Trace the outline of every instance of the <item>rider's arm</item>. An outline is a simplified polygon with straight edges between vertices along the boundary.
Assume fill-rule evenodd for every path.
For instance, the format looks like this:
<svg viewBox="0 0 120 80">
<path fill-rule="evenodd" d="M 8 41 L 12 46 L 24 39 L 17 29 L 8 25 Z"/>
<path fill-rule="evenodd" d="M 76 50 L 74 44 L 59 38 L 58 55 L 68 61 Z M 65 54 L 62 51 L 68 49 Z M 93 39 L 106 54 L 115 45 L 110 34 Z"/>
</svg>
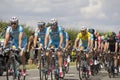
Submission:
<svg viewBox="0 0 120 80">
<path fill-rule="evenodd" d="M 33 39 L 32 35 L 31 37 L 30 35 L 29 40 L 27 47 L 27 51 L 29 52 L 30 51 L 31 43 Z"/>
<path fill-rule="evenodd" d="M 65 48 L 68 49 L 69 45 L 69 41 L 66 41 L 66 45 Z"/>
<path fill-rule="evenodd" d="M 92 47 L 93 43 L 92 40 L 93 42 L 93 38 L 92 38 L 90 33 L 88 33 L 88 48 L 90 49 Z"/>
<path fill-rule="evenodd" d="M 66 43 L 65 48 L 68 49 L 69 43 L 69 37 L 67 31 L 66 34 Z"/>
<path fill-rule="evenodd" d="M 4 41 L 4 46 L 6 46 L 9 40 L 10 36 L 10 34 L 8 33 L 6 33 Z"/>
<path fill-rule="evenodd" d="M 91 47 L 93 44 L 92 45 L 91 40 L 92 39 L 88 38 L 88 48 L 92 48 Z"/>
<path fill-rule="evenodd" d="M 62 47 L 63 39 L 63 34 L 60 34 L 60 40 L 59 47 Z"/>
<path fill-rule="evenodd" d="M 79 39 L 77 38 L 76 37 L 74 44 L 74 48 L 78 47 L 78 43 Z"/>
<path fill-rule="evenodd" d="M 34 40 L 34 47 L 36 47 L 38 39 L 39 33 L 40 32 L 38 28 L 35 30 L 34 36 L 35 36 L 33 40 Z"/>
<path fill-rule="evenodd" d="M 109 42 L 106 41 L 104 46 L 102 47 L 104 47 L 104 51 L 107 51 L 109 47 Z"/>
<path fill-rule="evenodd" d="M 49 40 L 49 34 L 46 34 L 45 37 L 45 46 L 46 48 Z"/>
<path fill-rule="evenodd" d="M 59 36 L 60 38 L 59 47 L 62 47 L 63 41 L 63 33 L 61 27 L 59 27 Z"/>
<path fill-rule="evenodd" d="M 36 47 L 38 37 L 36 35 L 34 38 L 34 47 Z"/>
<path fill-rule="evenodd" d="M 4 42 L 4 46 L 6 46 L 10 38 L 10 33 L 12 29 L 11 27 L 8 27 L 6 31 Z"/>
<path fill-rule="evenodd" d="M 34 47 L 36 47 L 38 39 L 38 34 L 39 32 L 36 28 L 35 32 L 34 36 L 35 36 L 33 40 L 34 40 Z"/>
<path fill-rule="evenodd" d="M 18 42 L 19 48 L 21 48 L 22 44 L 23 33 L 23 29 L 20 25 L 19 30 L 19 44 Z"/>
<path fill-rule="evenodd" d="M 74 48 L 78 47 L 78 43 L 81 37 L 81 36 L 80 32 L 77 36 L 77 38 L 75 40 L 74 44 Z"/>
<path fill-rule="evenodd" d="M 118 50 L 118 42 L 116 42 L 115 45 L 115 52 L 119 51 Z"/>
<path fill-rule="evenodd" d="M 48 27 L 45 35 L 44 47 L 46 48 L 48 45 L 48 43 L 50 39 L 50 33 L 51 29 L 52 28 Z"/>
<path fill-rule="evenodd" d="M 23 32 L 20 32 L 19 37 L 19 46 L 21 49 L 22 44 Z"/>
<path fill-rule="evenodd" d="M 98 45 L 98 41 L 96 39 L 95 41 L 95 45 L 94 49 L 96 50 Z"/>
</svg>

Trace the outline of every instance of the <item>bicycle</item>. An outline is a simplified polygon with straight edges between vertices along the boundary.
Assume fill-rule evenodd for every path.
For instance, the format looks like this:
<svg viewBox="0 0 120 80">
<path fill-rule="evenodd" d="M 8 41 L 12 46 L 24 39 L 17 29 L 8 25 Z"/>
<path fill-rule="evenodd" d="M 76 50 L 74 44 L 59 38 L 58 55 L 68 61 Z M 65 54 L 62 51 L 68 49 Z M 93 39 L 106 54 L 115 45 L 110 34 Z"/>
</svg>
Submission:
<svg viewBox="0 0 120 80">
<path fill-rule="evenodd" d="M 77 55 L 76 67 L 79 73 L 79 79 L 81 80 L 86 79 L 84 80 L 88 80 L 89 76 L 88 71 L 88 65 L 86 57 L 86 52 L 88 55 L 88 50 L 86 49 L 80 52 L 80 50 L 78 49 L 76 49 L 76 52 L 78 52 Z M 80 54 L 79 55 L 79 53 L 80 53 Z"/>
<path fill-rule="evenodd" d="M 117 54 L 115 52 L 111 52 L 110 51 L 109 56 L 107 64 L 108 62 L 107 67 L 107 69 L 109 78 L 113 77 L 114 78 L 116 74 L 118 76 L 118 68 L 116 68 L 117 71 L 115 71 L 114 62 L 114 56 Z"/>
<path fill-rule="evenodd" d="M 99 53 L 97 51 L 93 50 L 92 51 L 91 53 L 90 51 L 91 56 L 90 63 L 91 74 L 94 76 L 96 73 L 97 75 L 100 69 L 100 62 Z"/>
<path fill-rule="evenodd" d="M 0 76 L 2 76 L 5 68 L 4 69 L 5 63 L 5 57 L 2 51 L 2 47 L 0 47 Z"/>
<path fill-rule="evenodd" d="M 6 76 L 7 80 L 12 80 L 10 79 L 14 80 L 18 79 L 16 80 L 21 80 L 21 79 L 25 80 L 26 76 L 24 74 L 23 76 L 19 67 L 20 65 L 20 59 L 18 58 L 20 58 L 19 54 L 20 50 L 19 49 L 7 48 L 3 50 L 3 53 L 8 56 L 9 56 L 7 61 L 6 64 Z M 9 71 L 10 71 L 10 72 L 9 73 Z"/>
<path fill-rule="evenodd" d="M 70 56 L 70 53 L 69 55 L 65 49 L 63 51 L 63 63 L 64 65 L 63 66 L 64 72 L 68 73 L 69 69 Z"/>
<path fill-rule="evenodd" d="M 46 50 L 45 49 L 39 48 L 35 48 L 35 50 L 40 50 L 40 53 L 37 53 L 41 55 L 39 55 L 40 59 L 38 60 L 39 66 L 38 71 L 39 69 L 39 74 L 40 80 L 47 80 L 48 78 L 48 74 L 49 76 L 48 71 L 48 65 L 45 64 L 47 64 L 46 55 L 45 56 Z"/>
<path fill-rule="evenodd" d="M 64 78 L 65 74 L 64 69 L 62 64 L 63 77 L 60 77 L 59 74 L 59 67 L 58 62 L 57 51 L 59 50 L 63 50 L 59 48 L 51 48 L 53 49 L 49 49 L 47 50 L 51 52 L 51 57 L 52 57 L 50 62 L 50 66 L 51 70 L 50 68 L 51 76 L 51 80 L 64 80 Z"/>
</svg>

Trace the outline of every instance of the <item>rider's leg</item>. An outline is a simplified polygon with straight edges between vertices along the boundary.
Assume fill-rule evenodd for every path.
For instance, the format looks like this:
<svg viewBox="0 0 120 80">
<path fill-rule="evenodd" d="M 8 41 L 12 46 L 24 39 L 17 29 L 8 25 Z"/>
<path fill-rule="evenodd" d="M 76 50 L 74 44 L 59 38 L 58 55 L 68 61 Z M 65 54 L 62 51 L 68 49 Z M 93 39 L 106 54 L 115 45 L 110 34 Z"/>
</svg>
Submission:
<svg viewBox="0 0 120 80">
<path fill-rule="evenodd" d="M 58 63 L 60 68 L 60 72 L 62 72 L 62 63 L 63 59 L 62 56 L 62 52 L 60 51 L 57 52 L 58 58 Z"/>
<path fill-rule="evenodd" d="M 115 54 L 113 58 L 114 58 L 114 63 L 115 73 L 117 73 L 117 61 L 118 63 L 117 56 Z"/>
<path fill-rule="evenodd" d="M 23 50 L 20 52 L 20 57 L 23 67 L 24 69 L 25 67 L 25 54 Z"/>
</svg>

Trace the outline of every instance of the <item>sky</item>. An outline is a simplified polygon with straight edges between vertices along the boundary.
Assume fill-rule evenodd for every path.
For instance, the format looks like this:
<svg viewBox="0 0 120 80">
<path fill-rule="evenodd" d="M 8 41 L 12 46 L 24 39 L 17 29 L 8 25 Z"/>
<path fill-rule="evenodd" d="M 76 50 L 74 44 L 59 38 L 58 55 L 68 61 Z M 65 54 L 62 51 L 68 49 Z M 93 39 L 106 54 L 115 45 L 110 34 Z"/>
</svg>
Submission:
<svg viewBox="0 0 120 80">
<path fill-rule="evenodd" d="M 98 30 L 105 31 L 116 31 L 120 30 L 120 8 L 119 10 L 120 4 L 120 0 L 0 0 L 0 20 L 6 21 L 9 22 L 9 19 L 13 16 L 17 16 L 19 20 L 20 24 L 25 24 L 28 26 L 32 26 L 32 28 L 36 28 L 37 26 L 37 22 L 41 21 L 49 22 L 50 20 L 50 19 L 54 18 L 58 20 L 58 24 L 68 29 L 75 29 L 80 30 L 81 26 L 85 26 L 88 28 L 94 28 Z"/>
</svg>

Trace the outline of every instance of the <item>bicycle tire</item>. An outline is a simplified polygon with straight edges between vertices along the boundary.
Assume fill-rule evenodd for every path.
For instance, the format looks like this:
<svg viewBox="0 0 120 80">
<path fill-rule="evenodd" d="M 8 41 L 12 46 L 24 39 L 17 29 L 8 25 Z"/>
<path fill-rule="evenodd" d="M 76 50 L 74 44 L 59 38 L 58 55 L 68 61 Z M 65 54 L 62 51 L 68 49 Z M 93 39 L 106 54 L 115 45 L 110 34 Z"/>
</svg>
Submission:
<svg viewBox="0 0 120 80">
<path fill-rule="evenodd" d="M 39 66 L 38 64 L 39 68 L 39 74 L 40 80 L 42 79 L 42 75 L 41 68 L 41 60 L 39 60 Z"/>
<path fill-rule="evenodd" d="M 4 71 L 2 67 L 2 63 L 0 61 L 0 76 L 2 76 Z"/>
</svg>

